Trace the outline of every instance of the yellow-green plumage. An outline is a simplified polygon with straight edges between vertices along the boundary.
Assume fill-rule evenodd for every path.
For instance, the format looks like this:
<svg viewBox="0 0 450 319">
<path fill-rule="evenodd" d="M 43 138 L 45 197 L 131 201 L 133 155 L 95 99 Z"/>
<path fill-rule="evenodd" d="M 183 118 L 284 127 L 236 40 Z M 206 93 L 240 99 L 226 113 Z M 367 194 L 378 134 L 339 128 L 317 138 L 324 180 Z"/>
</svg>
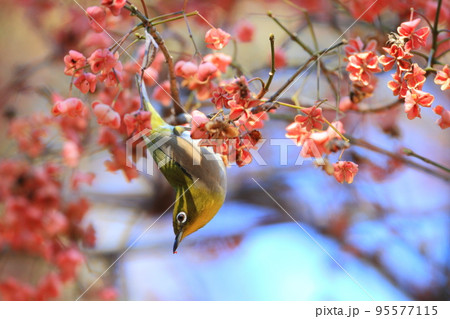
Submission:
<svg viewBox="0 0 450 319">
<path fill-rule="evenodd" d="M 152 129 L 150 134 L 144 137 L 148 144 L 149 149 L 154 149 L 152 155 L 160 170 L 168 181 L 176 191 L 176 199 L 173 212 L 173 226 L 176 237 L 174 247 L 174 253 L 182 239 L 206 225 L 216 214 L 224 202 L 226 194 L 226 169 L 221 158 L 207 148 L 196 145 L 185 131 L 185 127 L 171 126 L 165 122 L 144 95 L 144 105 L 146 110 L 151 112 L 151 123 Z M 186 222 L 180 223 L 179 218 L 183 211 L 186 215 Z"/>
</svg>

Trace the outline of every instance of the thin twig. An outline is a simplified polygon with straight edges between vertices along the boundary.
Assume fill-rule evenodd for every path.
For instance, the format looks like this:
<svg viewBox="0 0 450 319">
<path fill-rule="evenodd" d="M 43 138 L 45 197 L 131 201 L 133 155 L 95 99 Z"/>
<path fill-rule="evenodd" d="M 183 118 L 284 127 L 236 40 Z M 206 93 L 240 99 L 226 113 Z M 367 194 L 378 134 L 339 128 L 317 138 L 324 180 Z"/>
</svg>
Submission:
<svg viewBox="0 0 450 319">
<path fill-rule="evenodd" d="M 185 21 L 189 36 L 193 44 L 195 51 L 194 56 L 198 55 L 202 61 L 202 57 L 194 39 L 191 30 L 186 14 L 183 12 L 184 19 Z"/>
<path fill-rule="evenodd" d="M 118 41 L 113 44 L 109 49 L 113 53 L 118 50 L 132 33 L 135 32 L 144 26 L 142 22 L 134 27 L 129 31 Z M 117 50 L 113 50 L 116 48 L 117 48 Z"/>
<path fill-rule="evenodd" d="M 441 10 L 442 0 L 438 0 L 437 8 L 434 23 L 434 25 L 432 29 L 432 48 L 430 52 L 427 69 L 432 67 L 434 63 L 436 53 L 438 48 L 437 45 L 437 40 L 439 32 L 438 31 L 438 27 L 440 12 Z"/>
<path fill-rule="evenodd" d="M 425 20 L 428 25 L 429 25 L 430 29 L 433 29 L 433 26 L 429 19 L 423 14 L 417 11 L 414 11 L 414 13 L 420 16 Z M 413 8 L 410 10 L 414 10 Z"/>
<path fill-rule="evenodd" d="M 145 0 L 141 0 L 141 2 L 144 12 L 146 18 L 148 19 L 149 17 L 147 7 L 145 3 Z"/>
<path fill-rule="evenodd" d="M 350 112 L 363 114 L 376 113 L 384 112 L 393 108 L 401 105 L 404 101 L 404 99 L 399 99 L 390 103 L 376 108 L 360 109 L 351 109 L 345 112 L 339 112 L 341 113 L 345 113 Z M 286 103 L 290 100 L 294 101 L 296 108 L 300 109 L 307 108 L 314 106 L 315 105 L 309 104 L 303 104 L 303 106 L 299 106 L 298 99 L 294 98 L 288 98 L 284 101 L 288 101 L 287 102 L 283 102 L 282 100 L 277 100 L 276 102 L 281 105 L 288 106 L 294 109 L 294 105 Z M 334 110 L 338 111 L 340 110 L 334 107 L 333 107 L 322 108 L 325 110 Z M 270 101 L 265 102 L 270 104 Z"/>
<path fill-rule="evenodd" d="M 120 54 L 119 52 L 119 57 L 125 52 L 132 46 L 138 42 L 142 40 L 142 38 L 138 38 L 133 41 L 125 48 L 123 50 Z"/>
<path fill-rule="evenodd" d="M 447 41 L 450 41 L 450 37 L 448 37 L 444 39 L 437 42 L 437 46 L 439 46 Z"/>
<path fill-rule="evenodd" d="M 154 25 L 163 23 L 186 17 L 184 15 L 178 16 L 174 18 L 163 20 L 156 23 L 152 24 L 150 20 L 145 17 L 134 5 L 125 5 L 124 8 L 130 11 L 132 15 L 134 15 L 140 19 L 147 28 L 148 33 L 151 35 L 157 44 L 164 56 L 168 66 L 171 97 L 173 101 L 173 111 L 175 116 L 184 113 L 181 103 L 175 74 L 174 69 L 174 63 L 171 55 L 166 46 L 164 41 L 160 35 L 157 31 Z M 186 16 L 193 15 L 197 12 L 186 14 Z"/>
<path fill-rule="evenodd" d="M 181 106 L 181 103 L 175 74 L 174 67 L 174 63 L 172 57 L 165 44 L 164 41 L 154 26 L 150 26 L 148 29 L 149 32 L 154 39 L 158 45 L 165 58 L 166 62 L 168 66 L 169 74 L 169 80 L 170 86 L 171 96 L 173 100 L 173 105 L 174 115 L 176 116 L 185 112 Z"/>
<path fill-rule="evenodd" d="M 269 98 L 268 103 L 273 102 L 283 93 L 286 88 L 288 88 L 291 83 L 307 68 L 309 64 L 317 58 L 318 57 L 312 56 L 300 67 L 297 70 L 278 90 Z"/>
<path fill-rule="evenodd" d="M 448 49 L 446 50 L 437 56 L 436 59 L 439 59 L 450 52 L 450 49 Z"/>
<path fill-rule="evenodd" d="M 320 50 L 319 49 L 317 38 L 311 21 L 308 11 L 303 9 L 304 10 L 302 10 L 306 19 L 311 35 L 315 48 L 316 51 Z"/>
<path fill-rule="evenodd" d="M 212 28 L 215 29 L 215 27 L 202 15 L 201 14 L 197 12 L 197 15 L 206 23 Z"/>
<path fill-rule="evenodd" d="M 270 41 L 271 53 L 271 70 L 269 73 L 269 77 L 267 81 L 263 86 L 257 97 L 257 99 L 259 99 L 263 97 L 268 91 L 272 82 L 274 76 L 276 71 L 275 66 L 275 47 L 274 43 L 275 39 L 274 34 L 270 34 L 269 41 Z"/>
<path fill-rule="evenodd" d="M 302 47 L 308 54 L 313 55 L 314 55 L 314 53 L 311 48 L 310 48 L 304 43 L 294 34 L 285 27 L 278 19 L 274 17 L 271 11 L 270 10 L 267 14 L 267 16 L 271 18 L 280 28 L 288 34 L 292 41 L 296 43 Z"/>
<path fill-rule="evenodd" d="M 250 83 L 254 81 L 259 81 L 261 84 L 262 89 L 265 85 L 265 82 L 259 77 L 255 77 L 253 78 L 249 80 L 248 79 L 248 83 Z"/>
<path fill-rule="evenodd" d="M 237 61 L 238 49 L 237 41 L 235 37 L 232 37 L 231 40 L 233 44 L 233 50 L 232 57 L 232 61 Z"/>
<path fill-rule="evenodd" d="M 412 50 L 413 51 L 409 51 L 416 56 L 419 56 L 423 58 L 427 61 L 428 61 L 429 57 L 429 56 L 423 53 L 418 51 Z"/>
<path fill-rule="evenodd" d="M 400 161 L 409 166 L 417 169 L 434 176 L 439 178 L 447 182 L 450 182 L 450 175 L 444 175 L 430 168 L 410 160 L 404 156 L 400 154 L 391 152 L 374 145 L 362 139 L 360 139 L 347 135 L 346 135 L 350 140 L 353 145 L 365 148 L 372 151 L 385 155 Z"/>
<path fill-rule="evenodd" d="M 316 60 L 321 56 L 326 53 L 333 50 L 338 47 L 345 44 L 347 42 L 343 41 L 342 41 L 338 43 L 313 55 L 300 67 L 297 70 L 276 92 L 269 98 L 268 102 L 272 102 L 276 100 L 293 81 L 305 70 L 310 63 Z"/>
<path fill-rule="evenodd" d="M 383 112 L 398 106 L 405 101 L 403 100 L 405 99 L 399 99 L 395 101 L 386 105 L 381 106 L 376 108 L 360 109 L 354 110 L 355 109 L 348 110 L 348 112 L 352 112 L 365 114 L 370 113 L 378 113 Z"/>
<path fill-rule="evenodd" d="M 156 17 L 150 19 L 149 21 L 152 23 L 158 20 L 163 19 L 164 19 L 171 16 L 183 14 L 185 12 L 183 11 L 176 11 L 178 12 L 174 12 L 166 14 L 160 15 Z"/>
<path fill-rule="evenodd" d="M 184 13 L 181 15 L 171 18 L 170 18 L 160 21 L 153 23 L 151 24 L 155 26 L 158 25 L 163 24 L 174 21 L 182 19 L 186 17 L 189 17 L 199 15 L 198 11 L 192 11 L 194 12 Z"/>
<path fill-rule="evenodd" d="M 348 134 L 344 135 L 349 139 L 351 144 L 357 146 L 370 150 L 377 153 L 382 154 L 394 159 L 398 160 L 406 165 L 441 179 L 447 182 L 450 182 L 450 175 L 445 174 L 441 174 L 441 173 L 428 167 L 415 162 L 415 161 L 410 160 L 405 156 L 401 154 L 397 153 L 391 152 L 380 147 L 374 145 L 362 139 L 354 137 Z M 287 121 L 288 122 L 292 121 L 292 115 L 288 114 L 271 113 L 269 115 L 271 119 Z"/>
<path fill-rule="evenodd" d="M 317 51 L 319 50 L 318 46 L 318 42 L 312 24 L 308 11 L 304 8 L 296 4 L 289 0 L 283 0 L 285 3 L 301 11 L 304 15 L 307 22 L 308 27 L 310 31 L 311 35 L 315 48 L 316 52 Z"/>
<path fill-rule="evenodd" d="M 138 17 L 144 24 L 144 25 L 148 25 L 149 21 L 149 19 L 143 14 L 139 11 L 137 7 L 132 4 L 130 5 L 125 5 L 124 8 L 125 9 L 129 11 L 130 11 L 131 15 L 134 16 Z"/>
<path fill-rule="evenodd" d="M 292 41 L 296 43 L 300 46 L 308 53 L 312 56 L 316 54 L 312 49 L 299 39 L 297 35 L 288 30 L 278 19 L 274 17 L 270 11 L 267 14 L 281 29 L 287 33 Z M 326 67 L 323 62 L 319 60 L 319 68 L 322 69 L 325 76 L 335 96 L 337 96 L 338 92 L 330 76 L 330 71 Z M 313 40 L 317 48 L 317 40 L 310 20 L 308 15 L 307 17 L 307 24 L 312 34 Z M 316 51 L 317 52 L 318 48 Z M 319 82 L 319 77 L 318 80 Z"/>
<path fill-rule="evenodd" d="M 425 162 L 441 169 L 447 172 L 448 173 L 450 173 L 450 169 L 442 165 L 431 160 L 416 153 L 410 149 L 406 148 L 403 148 L 402 150 L 404 154 L 415 157 Z"/>
</svg>

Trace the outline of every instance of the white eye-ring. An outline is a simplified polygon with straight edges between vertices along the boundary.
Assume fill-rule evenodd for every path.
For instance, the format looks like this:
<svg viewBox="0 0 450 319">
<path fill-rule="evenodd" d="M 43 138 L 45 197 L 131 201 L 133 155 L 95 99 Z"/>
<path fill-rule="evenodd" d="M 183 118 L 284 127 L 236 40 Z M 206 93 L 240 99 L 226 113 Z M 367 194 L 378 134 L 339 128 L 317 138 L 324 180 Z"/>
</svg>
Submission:
<svg viewBox="0 0 450 319">
<path fill-rule="evenodd" d="M 187 216 L 185 212 L 181 212 L 177 214 L 176 218 L 178 222 L 179 223 L 181 224 L 186 222 L 187 218 Z"/>
</svg>

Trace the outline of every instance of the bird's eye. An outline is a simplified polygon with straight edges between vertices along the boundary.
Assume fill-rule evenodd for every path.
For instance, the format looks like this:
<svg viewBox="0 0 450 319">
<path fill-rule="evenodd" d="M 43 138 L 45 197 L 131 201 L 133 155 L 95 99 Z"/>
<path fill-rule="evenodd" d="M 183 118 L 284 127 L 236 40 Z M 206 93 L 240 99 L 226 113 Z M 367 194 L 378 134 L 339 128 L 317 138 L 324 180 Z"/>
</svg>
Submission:
<svg viewBox="0 0 450 319">
<path fill-rule="evenodd" d="M 178 213 L 176 217 L 178 222 L 178 223 L 182 223 L 186 222 L 187 218 L 187 216 L 185 212 L 182 212 Z"/>
</svg>

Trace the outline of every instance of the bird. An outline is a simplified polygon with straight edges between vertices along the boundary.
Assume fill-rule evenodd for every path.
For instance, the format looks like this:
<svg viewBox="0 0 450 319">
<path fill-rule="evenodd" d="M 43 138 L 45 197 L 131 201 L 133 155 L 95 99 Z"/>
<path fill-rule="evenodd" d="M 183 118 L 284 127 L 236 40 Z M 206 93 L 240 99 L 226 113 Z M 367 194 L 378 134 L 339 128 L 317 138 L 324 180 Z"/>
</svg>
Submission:
<svg viewBox="0 0 450 319">
<path fill-rule="evenodd" d="M 200 146 L 192 139 L 186 127 L 169 125 L 160 115 L 153 106 L 148 97 L 145 86 L 141 81 L 140 93 L 143 108 L 151 113 L 151 131 L 143 137 L 152 156 L 159 169 L 171 186 L 175 189 L 176 195 L 173 212 L 173 228 L 175 235 L 175 240 L 173 246 L 173 253 L 175 254 L 182 240 L 204 226 L 213 219 L 224 203 L 227 190 L 227 184 L 226 167 L 221 157 L 214 153 L 212 149 Z"/>
</svg>

